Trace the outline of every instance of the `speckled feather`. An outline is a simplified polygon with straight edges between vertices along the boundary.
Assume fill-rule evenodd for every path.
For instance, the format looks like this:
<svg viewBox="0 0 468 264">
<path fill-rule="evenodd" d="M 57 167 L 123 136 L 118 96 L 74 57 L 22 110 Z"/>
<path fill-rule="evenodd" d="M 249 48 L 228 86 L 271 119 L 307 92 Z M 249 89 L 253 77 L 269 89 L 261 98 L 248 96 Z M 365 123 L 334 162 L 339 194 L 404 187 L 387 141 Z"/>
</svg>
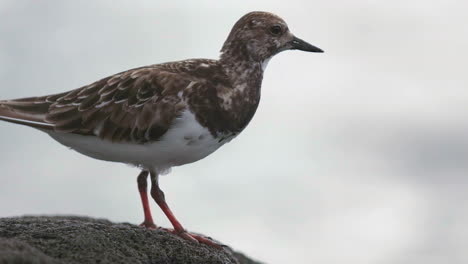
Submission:
<svg viewBox="0 0 468 264">
<path fill-rule="evenodd" d="M 52 129 L 58 132 L 73 133 L 84 135 L 95 135 L 105 140 L 144 143 L 157 140 L 168 130 L 174 120 L 185 110 L 189 109 L 195 113 L 198 121 L 209 129 L 213 136 L 229 133 L 238 133 L 244 128 L 255 108 L 259 101 L 259 97 L 255 98 L 245 114 L 235 114 L 232 109 L 245 107 L 241 96 L 249 91 L 235 92 L 230 80 L 218 61 L 201 59 L 191 60 L 154 65 L 130 70 L 105 78 L 94 83 L 69 92 L 47 96 L 5 101 L 0 102 L 5 107 L 17 113 L 34 115 L 32 121 L 48 123 L 53 125 Z M 261 77 L 259 70 L 255 69 L 257 75 Z"/>
<path fill-rule="evenodd" d="M 177 125 L 186 129 L 203 133 L 206 128 L 213 140 L 205 142 L 207 151 L 202 155 L 195 154 L 193 160 L 185 159 L 176 162 L 178 153 L 187 151 L 187 149 L 166 147 L 172 151 L 173 158 L 164 167 L 192 162 L 209 154 L 220 146 L 212 142 L 216 141 L 223 143 L 230 140 L 245 128 L 254 116 L 260 100 L 260 91 L 264 68 L 272 56 L 284 50 L 297 48 L 290 45 L 296 38 L 291 34 L 285 22 L 274 14 L 263 12 L 251 12 L 243 17 L 235 24 L 221 50 L 220 60 L 195 59 L 151 65 L 130 70 L 113 75 L 83 87 L 68 92 L 46 96 L 0 101 L 0 119 L 37 128 L 47 132 L 57 140 L 89 156 L 113 161 L 130 162 L 137 165 L 142 165 L 140 161 L 129 161 L 120 157 L 106 159 L 106 152 L 111 152 L 111 144 L 103 145 L 96 156 L 90 145 L 86 150 L 80 151 L 78 146 L 90 144 L 82 142 L 83 138 L 76 139 L 82 143 L 73 143 L 67 139 L 67 135 L 73 139 L 74 135 L 97 138 L 105 142 L 142 145 L 169 139 L 179 142 L 174 136 L 186 138 L 190 146 L 190 138 L 183 133 L 167 132 Z M 144 155 L 155 155 L 155 148 L 159 146 L 154 145 L 152 151 Z M 179 124 L 183 122 L 196 122 L 196 126 L 189 124 Z M 272 26 L 276 26 L 279 32 L 271 32 Z M 112 151 L 131 151 L 126 148 Z M 148 167 L 152 164 L 143 164 Z"/>
<path fill-rule="evenodd" d="M 235 24 L 222 48 L 220 60 L 195 59 L 152 65 L 134 69 L 113 75 L 86 86 L 64 93 L 39 97 L 0 101 L 0 120 L 33 127 L 45 132 L 58 142 L 80 153 L 96 159 L 127 164 L 139 167 L 142 171 L 138 176 L 137 181 L 145 217 L 142 226 L 149 228 L 157 228 L 152 218 L 148 198 L 147 176 L 151 176 L 151 195 L 168 218 L 174 228 L 173 233 L 185 239 L 222 249 L 222 246 L 205 237 L 188 233 L 167 205 L 163 191 L 159 187 L 158 176 L 169 172 L 172 167 L 195 162 L 208 156 L 238 135 L 248 124 L 256 112 L 260 99 L 260 90 L 265 68 L 272 56 L 282 51 L 296 49 L 312 52 L 323 52 L 320 49 L 294 36 L 283 20 L 274 14 L 263 12 L 251 12 L 244 16 Z"/>
</svg>

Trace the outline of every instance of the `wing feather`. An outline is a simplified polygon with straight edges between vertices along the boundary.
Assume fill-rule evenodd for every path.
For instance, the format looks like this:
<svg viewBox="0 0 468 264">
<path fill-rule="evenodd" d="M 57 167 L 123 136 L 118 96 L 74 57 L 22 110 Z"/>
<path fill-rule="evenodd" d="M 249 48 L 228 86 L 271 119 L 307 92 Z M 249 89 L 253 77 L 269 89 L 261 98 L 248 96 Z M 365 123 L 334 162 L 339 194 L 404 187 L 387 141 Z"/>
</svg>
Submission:
<svg viewBox="0 0 468 264">
<path fill-rule="evenodd" d="M 6 101 L 0 101 L 0 119 L 2 115 L 48 124 L 48 128 L 60 132 L 97 136 L 105 140 L 144 143 L 157 140 L 167 131 L 174 120 L 179 116 L 186 106 L 179 93 L 189 85 L 192 80 L 187 76 L 180 74 L 181 67 L 177 75 L 175 69 L 166 65 L 162 67 L 150 66 L 131 70 L 111 76 L 84 87 L 64 93 L 40 97 L 35 97 Z"/>
</svg>

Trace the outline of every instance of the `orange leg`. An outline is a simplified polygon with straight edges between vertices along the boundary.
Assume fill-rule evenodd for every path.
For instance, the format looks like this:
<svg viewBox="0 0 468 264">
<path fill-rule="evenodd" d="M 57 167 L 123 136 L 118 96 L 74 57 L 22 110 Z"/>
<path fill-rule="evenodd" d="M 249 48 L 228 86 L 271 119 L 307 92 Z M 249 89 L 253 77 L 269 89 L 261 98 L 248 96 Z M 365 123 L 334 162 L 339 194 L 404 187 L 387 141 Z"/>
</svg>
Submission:
<svg viewBox="0 0 468 264">
<path fill-rule="evenodd" d="M 151 189 L 151 194 L 153 198 L 162 210 L 169 220 L 173 226 L 174 230 L 168 230 L 171 232 L 187 240 L 201 243 L 221 249 L 223 246 L 216 243 L 207 238 L 197 235 L 188 233 L 185 229 L 177 219 L 167 204 L 165 200 L 165 196 L 163 192 L 159 187 L 158 178 L 158 174 L 151 172 L 151 180 L 152 184 Z"/>
<path fill-rule="evenodd" d="M 140 195 L 143 207 L 144 213 L 144 222 L 139 225 L 150 229 L 156 229 L 157 227 L 154 223 L 151 213 L 147 192 L 147 177 L 149 173 L 148 171 L 142 171 L 137 178 L 138 188 Z"/>
</svg>

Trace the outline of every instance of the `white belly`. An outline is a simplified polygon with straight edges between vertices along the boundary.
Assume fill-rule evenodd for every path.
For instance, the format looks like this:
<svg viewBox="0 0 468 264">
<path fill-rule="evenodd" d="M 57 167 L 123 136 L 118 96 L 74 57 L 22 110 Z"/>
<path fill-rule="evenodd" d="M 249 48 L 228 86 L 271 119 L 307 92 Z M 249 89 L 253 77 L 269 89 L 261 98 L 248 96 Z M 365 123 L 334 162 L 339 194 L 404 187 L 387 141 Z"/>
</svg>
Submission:
<svg viewBox="0 0 468 264">
<path fill-rule="evenodd" d="M 194 115 L 190 112 L 186 110 L 181 117 L 176 120 L 174 124 L 159 141 L 151 143 L 141 144 L 121 143 L 105 141 L 97 137 L 63 133 L 49 132 L 49 135 L 62 144 L 71 148 L 83 154 L 97 159 L 115 162 L 120 162 L 134 165 L 149 170 L 154 170 L 159 173 L 163 174 L 168 171 L 172 167 L 194 162 L 204 158 L 215 151 L 229 140 L 221 142 L 210 134 L 209 130 L 201 126 L 196 120 Z"/>
</svg>

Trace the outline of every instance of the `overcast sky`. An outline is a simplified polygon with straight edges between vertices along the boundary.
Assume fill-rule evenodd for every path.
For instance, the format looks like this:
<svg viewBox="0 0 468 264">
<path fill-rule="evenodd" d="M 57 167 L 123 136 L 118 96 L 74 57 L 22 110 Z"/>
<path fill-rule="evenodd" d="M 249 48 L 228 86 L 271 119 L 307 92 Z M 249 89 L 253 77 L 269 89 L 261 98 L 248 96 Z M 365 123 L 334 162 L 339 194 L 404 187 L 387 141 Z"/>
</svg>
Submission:
<svg viewBox="0 0 468 264">
<path fill-rule="evenodd" d="M 270 263 L 378 264 L 435 263 L 468 263 L 468 94 L 468 77 L 465 64 L 468 59 L 467 3 L 460 1 L 364 1 L 234 1 L 222 4 L 218 1 L 182 1 L 160 4 L 156 1 L 42 1 L 0 0 L 0 98 L 6 99 L 49 94 L 73 89 L 120 71 L 144 65 L 190 58 L 216 58 L 231 27 L 245 13 L 256 10 L 271 11 L 283 17 L 296 35 L 325 50 L 324 54 L 285 52 L 275 57 L 269 64 L 264 77 L 261 105 L 251 124 L 240 136 L 214 154 L 197 163 L 177 168 L 160 180 L 167 199 L 181 222 L 190 230 L 207 234 L 257 259 Z M 139 224 L 143 218 L 136 182 L 137 170 L 124 165 L 93 160 L 65 148 L 37 130 L 0 122 L 0 169 L 0 217 L 30 214 L 64 214 L 83 215 Z M 170 225 L 154 203 L 153 209 L 157 223 L 166 227 Z"/>
</svg>

